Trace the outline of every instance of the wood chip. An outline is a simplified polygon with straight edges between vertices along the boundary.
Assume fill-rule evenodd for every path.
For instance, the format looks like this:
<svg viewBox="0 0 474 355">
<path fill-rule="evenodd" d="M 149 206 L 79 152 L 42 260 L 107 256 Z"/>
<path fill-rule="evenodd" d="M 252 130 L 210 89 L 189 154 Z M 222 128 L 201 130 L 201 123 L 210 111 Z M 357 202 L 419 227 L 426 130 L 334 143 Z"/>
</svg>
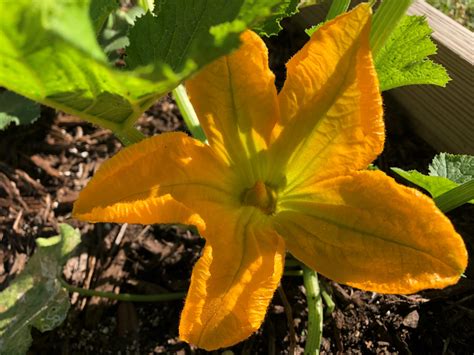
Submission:
<svg viewBox="0 0 474 355">
<path fill-rule="evenodd" d="M 407 327 L 412 328 L 417 328 L 420 316 L 419 318 L 419 316 L 418 312 L 415 310 L 411 312 L 403 319 L 402 324 Z"/>
<path fill-rule="evenodd" d="M 30 159 L 35 165 L 43 170 L 49 175 L 59 179 L 63 179 L 63 177 L 59 171 L 51 166 L 49 160 L 44 159 L 44 158 L 39 155 L 34 155 L 30 157 Z"/>
</svg>

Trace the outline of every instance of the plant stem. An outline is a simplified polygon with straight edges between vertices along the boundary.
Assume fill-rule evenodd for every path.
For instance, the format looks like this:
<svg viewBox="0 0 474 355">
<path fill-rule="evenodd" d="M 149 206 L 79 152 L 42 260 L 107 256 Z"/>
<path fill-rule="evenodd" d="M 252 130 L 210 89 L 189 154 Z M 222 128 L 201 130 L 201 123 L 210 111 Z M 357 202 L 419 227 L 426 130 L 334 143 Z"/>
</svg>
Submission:
<svg viewBox="0 0 474 355">
<path fill-rule="evenodd" d="M 284 271 L 283 275 L 286 276 L 303 276 L 304 274 L 305 273 L 301 270 L 288 270 Z"/>
<path fill-rule="evenodd" d="M 285 261 L 285 267 L 299 267 L 303 264 L 302 263 L 295 259 L 286 257 L 288 258 Z"/>
<path fill-rule="evenodd" d="M 371 48 L 374 58 L 376 58 L 380 50 L 405 14 L 408 8 L 411 4 L 413 0 L 384 0 L 379 7 L 372 19 L 371 38 L 370 37 L 371 44 Z"/>
<path fill-rule="evenodd" d="M 58 277 L 60 284 L 67 290 L 71 293 L 76 292 L 83 296 L 91 297 L 93 296 L 105 298 L 122 301 L 135 302 L 160 302 L 165 301 L 180 300 L 184 298 L 186 294 L 185 292 L 180 292 L 157 294 L 146 295 L 140 294 L 131 294 L 123 293 L 117 294 L 110 292 L 99 291 L 81 288 L 70 285 L 64 280 L 60 277 Z"/>
<path fill-rule="evenodd" d="M 173 96 L 179 108 L 184 120 L 187 127 L 193 136 L 195 138 L 207 144 L 207 139 L 204 131 L 201 126 L 193 107 L 187 95 L 185 87 L 181 84 L 173 90 Z"/>
<path fill-rule="evenodd" d="M 327 283 L 320 282 L 321 291 L 321 295 L 327 307 L 326 308 L 326 314 L 330 314 L 334 311 L 335 307 L 335 304 L 332 298 L 330 293 L 328 291 L 328 287 Z"/>
<path fill-rule="evenodd" d="M 317 274 L 317 273 L 304 265 L 303 270 L 304 285 L 306 290 L 306 296 L 308 308 L 308 330 L 304 354 L 307 355 L 319 355 L 322 335 L 323 319 L 323 310 L 321 296 Z"/>
<path fill-rule="evenodd" d="M 333 0 L 332 2 L 329 10 L 326 17 L 326 21 L 328 21 L 347 11 L 348 8 L 350 4 L 351 0 Z"/>
<path fill-rule="evenodd" d="M 446 192 L 434 199 L 436 204 L 440 210 L 446 213 L 466 203 L 474 198 L 474 180 L 471 180 L 457 187 Z"/>
</svg>

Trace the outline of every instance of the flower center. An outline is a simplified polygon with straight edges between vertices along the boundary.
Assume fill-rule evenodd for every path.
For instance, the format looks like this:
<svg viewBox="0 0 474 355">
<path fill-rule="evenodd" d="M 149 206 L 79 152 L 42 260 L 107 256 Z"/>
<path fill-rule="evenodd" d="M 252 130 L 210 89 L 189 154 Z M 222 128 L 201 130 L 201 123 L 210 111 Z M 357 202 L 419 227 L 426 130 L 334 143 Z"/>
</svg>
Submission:
<svg viewBox="0 0 474 355">
<path fill-rule="evenodd" d="M 276 193 L 273 188 L 270 187 L 261 181 L 257 181 L 253 187 L 244 190 L 242 194 L 241 200 L 243 205 L 252 206 L 256 207 L 263 211 L 266 214 L 270 215 L 275 211 L 276 201 Z"/>
</svg>

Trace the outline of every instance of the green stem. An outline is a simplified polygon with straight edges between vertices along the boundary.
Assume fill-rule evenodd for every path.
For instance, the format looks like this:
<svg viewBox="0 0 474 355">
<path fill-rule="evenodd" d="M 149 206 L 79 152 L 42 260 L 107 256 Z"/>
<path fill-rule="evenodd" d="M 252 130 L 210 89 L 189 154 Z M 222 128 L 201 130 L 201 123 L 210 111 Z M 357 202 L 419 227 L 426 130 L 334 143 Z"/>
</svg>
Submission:
<svg viewBox="0 0 474 355">
<path fill-rule="evenodd" d="M 193 136 L 195 138 L 201 141 L 206 143 L 207 139 L 204 131 L 201 126 L 193 107 L 187 95 L 185 87 L 181 84 L 173 90 L 173 96 L 179 108 L 187 127 Z"/>
<path fill-rule="evenodd" d="M 118 137 L 123 144 L 123 145 L 128 146 L 137 143 L 145 138 L 146 138 L 146 136 L 136 128 L 132 126 L 130 126 L 125 129 L 119 130 L 114 130 L 114 134 Z"/>
<path fill-rule="evenodd" d="M 335 304 L 332 298 L 330 293 L 328 291 L 328 287 L 326 283 L 324 282 L 320 282 L 321 290 L 321 295 L 327 307 L 326 308 L 326 314 L 330 314 L 334 311 L 335 307 Z"/>
<path fill-rule="evenodd" d="M 474 180 L 471 180 L 457 187 L 446 192 L 434 199 L 436 204 L 440 210 L 446 213 L 466 203 L 474 198 Z"/>
<path fill-rule="evenodd" d="M 86 289 L 69 285 L 66 281 L 59 277 L 59 281 L 62 286 L 71 293 L 75 292 L 83 296 L 93 297 L 92 296 L 105 298 L 122 301 L 135 302 L 157 302 L 177 300 L 181 300 L 185 297 L 186 293 L 182 292 L 169 293 L 155 294 L 150 295 L 136 294 L 130 294 L 124 293 L 116 294 L 112 292 L 108 292 Z"/>
<path fill-rule="evenodd" d="M 301 270 L 288 270 L 284 271 L 283 275 L 286 276 L 303 276 L 304 274 L 305 273 Z"/>
<path fill-rule="evenodd" d="M 299 267 L 303 264 L 302 263 L 295 259 L 291 258 L 287 258 L 285 261 L 285 267 Z"/>
<path fill-rule="evenodd" d="M 323 310 L 320 289 L 317 274 L 316 272 L 304 266 L 303 269 L 304 287 L 305 285 L 308 310 L 308 330 L 304 354 L 307 355 L 318 355 L 320 351 L 323 323 Z"/>
<path fill-rule="evenodd" d="M 403 17 L 413 0 L 384 0 L 377 10 L 372 20 L 371 37 L 370 39 L 372 52 L 375 59 L 389 37 Z"/>
<path fill-rule="evenodd" d="M 333 0 L 332 2 L 329 10 L 326 17 L 326 21 L 328 21 L 347 11 L 348 8 L 350 4 L 351 0 Z"/>
</svg>

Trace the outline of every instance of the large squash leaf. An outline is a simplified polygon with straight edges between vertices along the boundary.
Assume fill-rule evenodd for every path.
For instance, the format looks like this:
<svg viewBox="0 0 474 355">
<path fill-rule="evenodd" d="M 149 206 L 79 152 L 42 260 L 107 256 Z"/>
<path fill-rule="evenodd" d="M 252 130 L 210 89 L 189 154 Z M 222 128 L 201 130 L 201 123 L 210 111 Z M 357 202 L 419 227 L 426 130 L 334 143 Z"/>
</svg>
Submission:
<svg viewBox="0 0 474 355">
<path fill-rule="evenodd" d="M 66 0 L 7 0 L 0 3 L 0 85 L 31 99 L 64 111 L 113 130 L 119 134 L 128 127 L 159 97 L 171 90 L 201 67 L 220 56 L 229 52 L 239 45 L 239 35 L 245 28 L 256 26 L 272 15 L 272 10 L 287 0 L 161 0 L 155 8 L 156 17 L 149 13 L 140 20 L 130 35 L 129 60 L 129 70 L 120 70 L 111 66 L 97 42 L 96 33 L 110 7 L 107 1 L 94 1 L 97 10 L 91 11 L 89 0 L 74 1 Z"/>
</svg>

